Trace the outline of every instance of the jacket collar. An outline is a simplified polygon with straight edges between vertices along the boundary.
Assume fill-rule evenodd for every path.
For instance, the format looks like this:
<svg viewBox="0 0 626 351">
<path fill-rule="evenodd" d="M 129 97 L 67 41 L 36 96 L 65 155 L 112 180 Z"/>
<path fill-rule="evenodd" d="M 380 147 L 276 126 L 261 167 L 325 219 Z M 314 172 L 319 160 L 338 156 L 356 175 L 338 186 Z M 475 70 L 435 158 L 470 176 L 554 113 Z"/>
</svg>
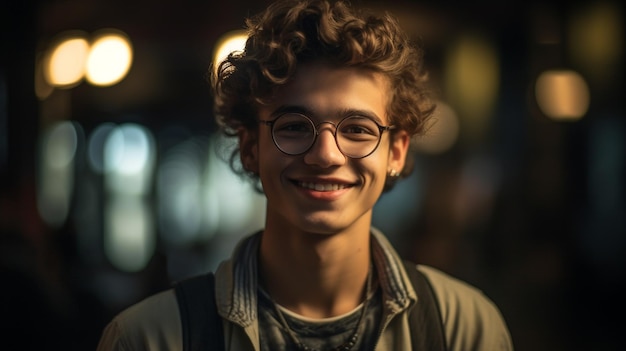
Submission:
<svg viewBox="0 0 626 351">
<path fill-rule="evenodd" d="M 221 316 L 245 328 L 257 321 L 258 255 L 260 240 L 262 232 L 257 233 L 243 239 L 237 246 L 230 260 L 224 261 L 218 268 L 216 272 L 216 299 L 218 310 Z M 404 268 L 402 260 L 382 233 L 376 229 L 372 227 L 372 256 L 382 290 L 388 313 L 395 314 L 407 308 L 417 300 L 416 294 Z"/>
</svg>

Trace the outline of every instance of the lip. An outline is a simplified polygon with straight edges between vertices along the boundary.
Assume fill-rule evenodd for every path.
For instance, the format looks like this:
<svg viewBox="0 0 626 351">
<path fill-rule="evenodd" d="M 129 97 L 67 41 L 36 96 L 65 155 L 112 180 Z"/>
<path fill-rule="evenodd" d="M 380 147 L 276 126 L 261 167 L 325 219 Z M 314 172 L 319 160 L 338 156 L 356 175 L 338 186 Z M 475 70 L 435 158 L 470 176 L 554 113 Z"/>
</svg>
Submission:
<svg viewBox="0 0 626 351">
<path fill-rule="evenodd" d="M 316 178 L 303 178 L 299 179 L 289 179 L 299 192 L 313 199 L 329 201 L 336 200 L 355 186 L 355 183 L 340 179 Z"/>
</svg>

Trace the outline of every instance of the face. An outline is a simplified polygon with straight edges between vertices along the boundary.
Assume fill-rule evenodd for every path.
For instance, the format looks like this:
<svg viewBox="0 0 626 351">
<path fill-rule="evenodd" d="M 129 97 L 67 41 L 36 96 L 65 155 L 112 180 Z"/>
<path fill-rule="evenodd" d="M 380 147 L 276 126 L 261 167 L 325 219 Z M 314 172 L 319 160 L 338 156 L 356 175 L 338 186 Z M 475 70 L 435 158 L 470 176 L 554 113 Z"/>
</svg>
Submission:
<svg viewBox="0 0 626 351">
<path fill-rule="evenodd" d="M 298 111 L 307 115 L 318 126 L 319 134 L 313 146 L 306 152 L 298 156 L 286 155 L 274 145 L 270 125 L 259 124 L 258 131 L 240 131 L 241 160 L 246 168 L 259 174 L 267 199 L 267 226 L 285 230 L 319 234 L 331 234 L 348 230 L 370 231 L 372 209 L 382 192 L 388 171 L 392 169 L 399 171 L 403 167 L 410 138 L 405 131 L 383 132 L 378 148 L 367 157 L 355 159 L 344 156 L 338 147 L 333 135 L 335 128 L 330 122 L 336 124 L 344 118 L 357 114 L 370 116 L 383 126 L 391 124 L 386 109 L 390 97 L 388 83 L 384 76 L 366 70 L 354 68 L 336 68 L 319 63 L 302 65 L 291 82 L 277 90 L 271 103 L 260 107 L 258 119 L 268 121 L 275 120 L 281 111 Z"/>
</svg>

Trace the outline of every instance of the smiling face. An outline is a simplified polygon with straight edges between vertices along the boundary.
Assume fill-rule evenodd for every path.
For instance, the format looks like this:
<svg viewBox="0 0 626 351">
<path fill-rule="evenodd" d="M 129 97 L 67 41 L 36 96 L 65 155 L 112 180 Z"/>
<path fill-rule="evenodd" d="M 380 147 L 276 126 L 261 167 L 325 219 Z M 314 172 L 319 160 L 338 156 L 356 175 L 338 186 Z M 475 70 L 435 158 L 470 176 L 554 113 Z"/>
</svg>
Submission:
<svg viewBox="0 0 626 351">
<path fill-rule="evenodd" d="M 276 227 L 285 232 L 296 231 L 319 234 L 332 234 L 348 230 L 369 233 L 372 209 L 382 192 L 388 171 L 392 169 L 398 171 L 402 169 L 407 152 L 409 137 L 402 129 L 391 134 L 388 130 L 382 133 L 380 145 L 373 153 L 366 157 L 357 159 L 347 157 L 340 151 L 334 138 L 335 125 L 346 117 L 358 115 L 372 118 L 381 126 L 390 125 L 390 120 L 386 113 L 390 97 L 388 83 L 384 76 L 367 70 L 355 68 L 337 68 L 317 62 L 301 65 L 292 81 L 275 92 L 271 104 L 260 106 L 258 116 L 261 121 L 272 121 L 285 112 L 295 112 L 307 115 L 317 126 L 319 134 L 315 142 L 305 153 L 294 156 L 283 153 L 274 144 L 270 125 L 260 124 L 258 131 L 241 130 L 240 139 L 242 161 L 246 168 L 259 174 L 267 200 L 267 216 L 266 231 Z"/>
</svg>

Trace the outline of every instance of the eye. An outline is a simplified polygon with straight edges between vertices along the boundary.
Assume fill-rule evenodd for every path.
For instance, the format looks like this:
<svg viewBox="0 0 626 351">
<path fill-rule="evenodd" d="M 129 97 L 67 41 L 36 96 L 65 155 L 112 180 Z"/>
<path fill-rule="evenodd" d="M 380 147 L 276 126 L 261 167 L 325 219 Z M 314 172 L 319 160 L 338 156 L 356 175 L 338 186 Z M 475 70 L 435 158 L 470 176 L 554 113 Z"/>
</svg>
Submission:
<svg viewBox="0 0 626 351">
<path fill-rule="evenodd" d="M 290 132 L 310 132 L 311 128 L 310 123 L 298 122 L 292 122 L 288 123 L 283 123 L 277 124 L 275 128 L 277 132 L 283 132 L 281 131 Z"/>
<path fill-rule="evenodd" d="M 378 138 L 379 133 L 379 129 L 376 123 L 370 119 L 365 117 L 350 117 L 341 122 L 339 131 L 342 136 L 346 138 L 357 140 L 370 140 Z"/>
<path fill-rule="evenodd" d="M 343 127 L 341 133 L 358 134 L 372 134 L 372 131 L 370 130 L 365 126 L 357 124 L 353 124 L 348 126 L 347 125 L 344 129 Z"/>
<path fill-rule="evenodd" d="M 275 121 L 274 128 L 274 132 L 276 135 L 288 137 L 296 137 L 304 135 L 313 133 L 314 128 L 311 122 L 305 117 L 301 115 L 295 114 L 287 114 L 280 117 Z"/>
</svg>

